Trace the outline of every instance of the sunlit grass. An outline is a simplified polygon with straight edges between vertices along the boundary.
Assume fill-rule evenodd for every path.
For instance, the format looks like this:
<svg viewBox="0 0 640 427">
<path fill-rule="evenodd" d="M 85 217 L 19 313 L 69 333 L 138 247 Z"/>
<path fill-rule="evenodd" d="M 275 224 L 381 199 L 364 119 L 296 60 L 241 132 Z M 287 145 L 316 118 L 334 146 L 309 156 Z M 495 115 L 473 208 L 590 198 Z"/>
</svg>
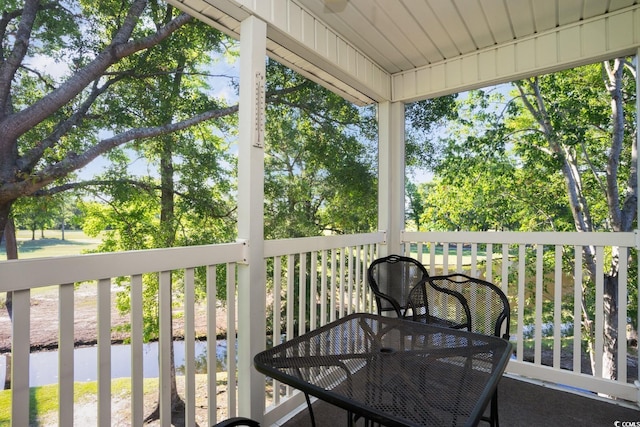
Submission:
<svg viewBox="0 0 640 427">
<path fill-rule="evenodd" d="M 16 235 L 18 246 L 18 258 L 23 259 L 62 256 L 77 255 L 96 248 L 102 241 L 98 238 L 91 238 L 87 236 L 81 231 L 77 230 L 65 231 L 64 241 L 62 238 L 62 232 L 59 230 L 45 230 L 43 238 L 40 231 L 36 231 L 34 240 L 30 230 L 19 230 Z M 6 251 L 4 245 L 0 245 L 0 259 L 6 259 Z"/>
<path fill-rule="evenodd" d="M 58 403 L 58 385 L 56 384 L 42 386 L 30 388 L 30 425 L 39 425 L 39 420 L 52 413 L 57 419 Z M 74 382 L 74 402 L 79 403 L 97 400 L 97 382 Z M 11 409 L 12 395 L 11 390 L 2 390 L 0 393 L 0 426 L 11 426 Z M 118 378 L 112 380 L 111 385 L 112 396 L 130 395 L 131 391 L 131 378 Z M 157 393 L 158 387 L 158 378 L 148 378 L 144 380 L 144 386 L 145 394 L 152 393 Z"/>
</svg>

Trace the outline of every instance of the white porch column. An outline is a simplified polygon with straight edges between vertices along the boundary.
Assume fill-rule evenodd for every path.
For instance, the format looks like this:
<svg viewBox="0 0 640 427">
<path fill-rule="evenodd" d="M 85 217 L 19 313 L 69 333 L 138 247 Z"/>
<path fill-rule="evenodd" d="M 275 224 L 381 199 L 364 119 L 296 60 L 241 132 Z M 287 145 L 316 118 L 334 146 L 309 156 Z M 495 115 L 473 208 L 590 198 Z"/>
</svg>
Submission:
<svg viewBox="0 0 640 427">
<path fill-rule="evenodd" d="M 253 358 L 255 354 L 265 349 L 266 312 L 265 308 L 266 292 L 265 288 L 263 207 L 264 193 L 264 135 L 266 52 L 266 23 L 252 16 L 241 23 L 240 51 L 239 135 L 238 174 L 238 237 L 248 243 L 246 263 L 238 266 L 238 389 L 239 415 L 261 420 L 265 409 L 264 392 L 264 377 L 253 368 Z"/>
<path fill-rule="evenodd" d="M 379 145 L 379 151 L 378 218 L 378 229 L 386 231 L 387 246 L 381 250 L 381 255 L 401 253 L 401 232 L 404 228 L 405 204 L 405 136 L 404 125 L 405 117 L 404 113 L 405 109 L 404 103 L 383 102 L 378 105 Z"/>
</svg>

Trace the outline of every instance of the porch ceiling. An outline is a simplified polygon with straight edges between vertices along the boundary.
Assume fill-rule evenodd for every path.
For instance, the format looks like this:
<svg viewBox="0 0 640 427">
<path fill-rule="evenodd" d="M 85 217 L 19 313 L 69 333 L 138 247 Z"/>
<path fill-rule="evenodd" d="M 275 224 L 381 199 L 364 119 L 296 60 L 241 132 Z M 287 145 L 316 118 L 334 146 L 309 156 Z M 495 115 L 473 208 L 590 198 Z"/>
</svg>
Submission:
<svg viewBox="0 0 640 427">
<path fill-rule="evenodd" d="M 414 69 L 458 57 L 490 47 L 529 37 L 562 26 L 569 25 L 634 5 L 637 1 L 629 0 L 434 0 L 295 0 L 322 20 L 390 74 Z"/>
<path fill-rule="evenodd" d="M 268 49 L 270 56 L 358 103 L 387 100 L 408 101 L 495 83 L 600 59 L 613 55 L 633 53 L 640 43 L 640 0 L 324 0 L 167 0 L 194 16 L 234 36 L 239 36 L 240 21 L 252 14 L 268 23 Z"/>
</svg>

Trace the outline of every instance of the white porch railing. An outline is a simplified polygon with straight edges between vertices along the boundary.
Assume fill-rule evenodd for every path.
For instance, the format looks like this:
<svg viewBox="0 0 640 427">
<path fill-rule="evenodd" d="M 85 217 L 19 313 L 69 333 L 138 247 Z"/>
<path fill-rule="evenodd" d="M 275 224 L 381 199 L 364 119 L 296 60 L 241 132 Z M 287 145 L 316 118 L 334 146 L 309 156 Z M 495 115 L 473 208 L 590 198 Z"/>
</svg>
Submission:
<svg viewBox="0 0 640 427">
<path fill-rule="evenodd" d="M 267 286 L 272 290 L 268 294 L 268 311 L 271 315 L 272 330 L 267 334 L 267 340 L 277 344 L 353 312 L 373 312 L 375 308 L 371 292 L 368 288 L 366 276 L 368 265 L 378 256 L 379 244 L 384 242 L 384 232 L 356 235 L 319 237 L 271 241 L 265 242 L 265 257 L 267 261 Z M 267 398 L 267 411 L 265 415 L 265 425 L 269 425 L 286 416 L 304 403 L 302 395 L 290 387 L 281 385 L 275 380 L 267 379 L 267 387 L 270 392 Z"/>
<path fill-rule="evenodd" d="M 207 336 L 215 338 L 207 341 L 207 355 L 216 355 L 216 270 L 219 265 L 226 271 L 228 325 L 235 325 L 235 264 L 243 259 L 244 244 L 240 243 L 53 258 L 20 260 L 0 262 L 0 292 L 13 292 L 11 403 L 11 422 L 13 426 L 28 426 L 30 403 L 29 376 L 31 290 L 47 286 L 57 286 L 59 294 L 58 317 L 53 312 L 51 321 L 58 323 L 58 389 L 59 395 L 58 426 L 74 426 L 74 283 L 90 281 L 96 283 L 97 307 L 97 423 L 101 426 L 112 426 L 111 363 L 111 287 L 117 277 L 126 277 L 130 284 L 131 312 L 131 425 L 142 426 L 144 418 L 143 361 L 143 330 L 142 308 L 143 275 L 156 274 L 159 280 L 159 359 L 160 421 L 162 425 L 171 425 L 170 350 L 173 340 L 169 313 L 177 301 L 172 298 L 172 274 L 177 273 L 183 293 L 185 344 L 185 419 L 188 425 L 195 425 L 195 397 L 194 308 L 197 269 L 204 269 L 206 277 Z M 228 416 L 233 416 L 236 410 L 235 365 L 235 333 L 228 333 L 229 356 L 227 366 L 228 389 L 226 394 L 228 402 L 220 402 L 216 388 L 216 357 L 210 357 L 207 362 L 208 419 L 215 423 L 217 405 L 226 408 Z"/>
<path fill-rule="evenodd" d="M 402 237 L 407 252 L 422 260 L 432 274 L 455 271 L 486 279 L 499 285 L 510 299 L 512 312 L 510 333 L 515 345 L 516 359 L 510 362 L 506 371 L 535 379 L 569 386 L 629 401 L 640 402 L 636 385 L 637 371 L 627 372 L 627 360 L 631 358 L 631 366 L 638 367 L 638 354 L 629 353 L 626 333 L 629 314 L 628 289 L 629 272 L 628 257 L 632 250 L 637 261 L 638 233 L 571 233 L 542 232 L 532 233 L 504 232 L 487 233 L 481 232 L 429 232 L 423 233 L 405 232 Z M 613 247 L 619 247 L 618 313 L 617 328 L 620 332 L 618 342 L 618 380 L 602 379 L 604 332 L 603 292 L 606 261 Z M 588 356 L 582 345 L 581 308 L 583 292 L 589 291 L 583 271 L 583 246 L 596 247 L 597 278 L 593 292 L 595 310 L 593 314 L 594 325 L 595 375 L 583 374 L 583 358 Z M 571 254 L 571 260 L 563 259 L 563 255 Z"/>
<path fill-rule="evenodd" d="M 168 313 L 177 299 L 171 295 L 172 279 L 182 285 L 185 337 L 185 425 L 194 425 L 196 416 L 194 336 L 195 291 L 202 269 L 206 270 L 208 337 L 214 337 L 216 312 L 220 305 L 216 298 L 216 271 L 225 271 L 227 291 L 227 325 L 236 325 L 236 264 L 245 259 L 243 243 L 133 252 L 0 262 L 0 292 L 13 292 L 14 316 L 12 335 L 12 425 L 29 425 L 29 368 L 30 292 L 36 287 L 57 286 L 59 290 L 59 366 L 59 425 L 72 425 L 74 416 L 73 319 L 74 283 L 90 281 L 96 282 L 98 330 L 98 423 L 102 426 L 111 426 L 111 297 L 110 288 L 115 278 L 124 277 L 130 282 L 132 307 L 131 320 L 131 415 L 132 425 L 142 425 L 143 417 L 142 320 L 142 276 L 155 273 L 159 277 L 161 425 L 170 425 L 169 350 L 172 340 Z M 601 379 L 602 364 L 596 364 L 596 376 L 581 373 L 581 329 L 579 325 L 582 290 L 581 247 L 589 244 L 597 248 L 599 271 L 603 272 L 606 252 L 613 246 L 621 247 L 621 254 L 637 250 L 636 233 L 403 233 L 405 253 L 421 259 L 433 275 L 445 271 L 460 271 L 498 283 L 507 293 L 512 303 L 512 338 L 516 345 L 516 358 L 509 363 L 508 371 L 536 379 L 558 383 L 636 402 L 638 391 L 624 362 L 619 369 L 620 381 Z M 378 256 L 385 239 L 383 232 L 357 235 L 294 239 L 265 242 L 268 327 L 264 338 L 278 343 L 355 311 L 375 311 L 374 304 L 366 282 L 366 271 L 370 262 Z M 235 333 L 228 331 L 227 394 L 216 393 L 215 358 L 208 359 L 207 389 L 208 425 L 217 421 L 216 408 L 223 407 L 224 416 L 237 415 Z M 304 402 L 296 391 L 268 380 L 265 395 L 267 409 L 264 420 L 267 425 L 285 416 Z M 629 266 L 621 255 L 619 329 L 624 332 L 627 322 L 627 281 Z M 595 312 L 597 360 L 602 356 L 603 312 Z M 618 349 L 619 361 L 631 357 L 624 338 Z M 570 268 L 563 267 L 562 251 L 576 253 Z M 215 355 L 215 340 L 208 341 L 208 355 Z M 595 292 L 596 307 L 602 307 L 602 292 Z M 553 268 L 547 269 L 546 254 L 551 254 Z M 569 305 L 573 308 L 570 313 L 561 314 Z M 567 348 L 562 344 L 572 340 L 573 344 Z"/>
</svg>

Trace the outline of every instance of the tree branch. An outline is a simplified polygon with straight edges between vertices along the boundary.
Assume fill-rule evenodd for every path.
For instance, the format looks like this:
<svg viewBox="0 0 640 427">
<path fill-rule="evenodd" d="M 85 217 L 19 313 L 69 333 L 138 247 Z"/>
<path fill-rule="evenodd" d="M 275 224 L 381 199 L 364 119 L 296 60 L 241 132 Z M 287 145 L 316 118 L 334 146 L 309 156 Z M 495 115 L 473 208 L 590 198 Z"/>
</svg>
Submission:
<svg viewBox="0 0 640 427">
<path fill-rule="evenodd" d="M 58 124 L 52 133 L 38 144 L 21 158 L 17 161 L 18 169 L 24 173 L 30 173 L 41 158 L 46 149 L 53 147 L 59 140 L 64 135 L 74 127 L 78 125 L 84 120 L 89 109 L 98 97 L 103 93 L 112 85 L 125 77 L 121 76 L 110 80 L 99 88 L 96 81 L 91 92 L 87 98 L 70 117 Z"/>
<path fill-rule="evenodd" d="M 0 64 L 0 117 L 7 113 L 10 96 L 11 85 L 16 72 L 27 53 L 31 34 L 33 27 L 40 5 L 39 0 L 26 0 L 23 8 L 20 13 L 21 19 L 19 23 L 13 48 L 7 57 Z M 17 17 L 16 14 L 7 15 L 3 13 L 3 21 L 12 17 Z"/>
<path fill-rule="evenodd" d="M 92 82 L 100 78 L 109 67 L 124 57 L 157 44 L 179 29 L 192 19 L 189 15 L 181 14 L 155 33 L 142 39 L 127 42 L 147 4 L 147 0 L 136 0 L 131 7 L 123 24 L 113 38 L 111 44 L 86 66 L 78 71 L 55 90 L 46 95 L 37 102 L 21 111 L 9 116 L 4 120 L 0 122 L 0 133 L 9 139 L 16 139 L 74 98 Z"/>
<path fill-rule="evenodd" d="M 131 141 L 136 140 L 150 138 L 182 130 L 205 121 L 230 115 L 238 112 L 238 105 L 225 108 L 208 111 L 182 121 L 158 126 L 132 129 L 109 138 L 104 139 L 80 155 L 72 152 L 59 162 L 49 165 L 42 170 L 18 182 L 8 183 L 1 187 L 0 201 L 5 194 L 14 194 L 18 192 L 22 194 L 30 194 L 78 169 L 82 168 L 99 156 L 114 148 Z"/>
<path fill-rule="evenodd" d="M 119 179 L 117 180 L 92 180 L 70 183 L 39 190 L 33 193 L 33 197 L 39 197 L 50 196 L 71 190 L 76 190 L 99 186 L 104 186 L 116 184 L 126 184 L 143 189 L 143 190 L 148 191 L 159 189 L 159 185 L 153 185 L 149 183 L 137 180 L 127 179 Z"/>
</svg>

